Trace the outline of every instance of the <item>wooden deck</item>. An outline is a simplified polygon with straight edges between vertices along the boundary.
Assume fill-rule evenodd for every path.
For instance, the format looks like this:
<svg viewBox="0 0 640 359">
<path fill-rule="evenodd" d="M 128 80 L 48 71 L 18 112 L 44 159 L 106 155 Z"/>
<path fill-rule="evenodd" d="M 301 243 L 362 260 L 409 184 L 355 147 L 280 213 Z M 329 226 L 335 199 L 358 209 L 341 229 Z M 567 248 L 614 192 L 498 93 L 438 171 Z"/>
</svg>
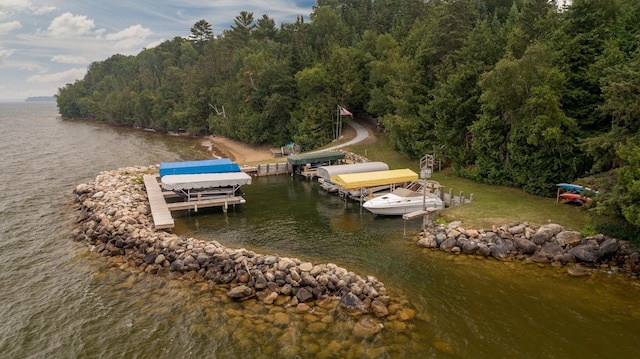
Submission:
<svg viewBox="0 0 640 359">
<path fill-rule="evenodd" d="M 229 197 L 225 197 L 209 199 L 204 199 L 196 201 L 186 201 L 167 203 L 165 204 L 168 208 L 169 211 L 187 210 L 193 210 L 197 212 L 199 208 L 216 207 L 222 207 L 225 213 L 229 205 L 242 204 L 246 202 L 243 197 L 237 196 L 233 196 Z"/>
<path fill-rule="evenodd" d="M 248 166 L 246 165 L 241 166 L 241 171 L 249 174 L 253 176 L 265 176 L 287 174 L 291 174 L 291 168 L 287 162 L 279 162 L 277 163 L 267 163 Z"/>
<path fill-rule="evenodd" d="M 174 227 L 174 219 L 173 219 L 157 180 L 154 175 L 144 175 L 143 179 L 147 193 L 150 207 L 155 228 L 158 229 L 170 229 Z"/>
</svg>

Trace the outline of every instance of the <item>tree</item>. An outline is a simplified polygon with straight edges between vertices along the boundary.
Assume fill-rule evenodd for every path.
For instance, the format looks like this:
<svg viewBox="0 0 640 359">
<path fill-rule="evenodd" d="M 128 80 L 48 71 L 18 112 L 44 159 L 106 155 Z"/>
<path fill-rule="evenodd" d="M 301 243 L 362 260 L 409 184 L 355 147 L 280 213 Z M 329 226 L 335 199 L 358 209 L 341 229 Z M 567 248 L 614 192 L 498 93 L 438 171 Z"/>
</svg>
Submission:
<svg viewBox="0 0 640 359">
<path fill-rule="evenodd" d="M 252 34 L 253 38 L 257 40 L 267 40 L 265 39 L 275 40 L 278 31 L 276 28 L 276 24 L 274 19 L 269 17 L 265 14 L 257 21 L 255 29 Z"/>
<path fill-rule="evenodd" d="M 425 135 L 427 142 L 423 152 L 439 155 L 452 160 L 452 168 L 456 171 L 465 168 L 474 162 L 475 158 L 474 153 L 471 148 L 473 137 L 469 128 L 477 119 L 477 115 L 480 111 L 480 101 L 481 89 L 478 82 L 482 74 L 492 69 L 497 61 L 504 55 L 505 37 L 498 34 L 499 27 L 495 20 L 485 20 L 480 23 L 471 31 L 460 49 L 451 54 L 446 66 L 441 66 L 435 75 L 435 83 L 427 102 L 420 109 L 421 117 L 426 125 Z"/>
<path fill-rule="evenodd" d="M 626 165 L 617 170 L 617 174 L 619 179 L 619 183 L 614 190 L 618 194 L 617 198 L 622 214 L 627 221 L 637 227 L 640 227 L 640 135 L 636 134 L 628 140 L 626 144 L 619 146 L 617 153 Z"/>
<path fill-rule="evenodd" d="M 520 60 L 512 60 L 507 58 L 500 60 L 493 70 L 485 74 L 479 82 L 482 89 L 481 102 L 481 113 L 478 120 L 470 127 L 473 137 L 473 148 L 477 157 L 475 166 L 468 172 L 477 179 L 497 184 L 521 187 L 529 192 L 540 195 L 549 195 L 555 183 L 575 178 L 577 173 L 575 138 L 575 120 L 566 116 L 560 107 L 560 94 L 563 88 L 565 79 L 561 71 L 552 65 L 553 59 L 549 48 L 542 44 L 534 44 L 527 49 Z"/>
<path fill-rule="evenodd" d="M 309 150 L 323 145 L 334 139 L 335 117 L 336 100 L 334 96 L 335 88 L 329 75 L 323 66 L 319 64 L 311 68 L 298 72 L 295 76 L 296 83 L 300 98 L 296 107 L 292 114 L 292 124 L 295 128 L 294 135 L 295 142 L 301 145 L 304 149 Z"/>
<path fill-rule="evenodd" d="M 189 39 L 195 42 L 199 47 L 203 43 L 212 39 L 213 37 L 213 33 L 212 26 L 205 20 L 203 19 L 196 22 L 192 27 L 190 31 Z"/>
<path fill-rule="evenodd" d="M 248 45 L 249 40 L 252 33 L 256 27 L 254 20 L 253 13 L 245 11 L 241 11 L 239 15 L 234 18 L 234 25 L 231 25 L 231 30 L 225 30 L 223 33 L 225 37 L 230 43 L 233 48 L 238 49 Z"/>
</svg>

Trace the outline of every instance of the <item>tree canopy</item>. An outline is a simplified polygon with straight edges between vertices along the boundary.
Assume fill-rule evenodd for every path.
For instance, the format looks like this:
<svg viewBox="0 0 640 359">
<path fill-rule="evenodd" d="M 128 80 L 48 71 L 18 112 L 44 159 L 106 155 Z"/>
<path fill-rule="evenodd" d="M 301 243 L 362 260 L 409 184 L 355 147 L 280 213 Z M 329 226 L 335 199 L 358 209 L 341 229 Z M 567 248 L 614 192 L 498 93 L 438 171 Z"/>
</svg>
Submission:
<svg viewBox="0 0 640 359">
<path fill-rule="evenodd" d="M 638 210 L 640 103 L 640 48 L 640 2 L 617 0 L 573 0 L 571 6 L 560 8 L 555 1 L 541 0 L 357 0 L 317 0 L 308 22 L 302 17 L 278 27 L 272 18 L 242 10 L 217 37 L 206 19 L 195 22 L 187 39 L 179 36 L 132 56 L 115 55 L 90 65 L 85 78 L 59 89 L 57 97 L 60 114 L 67 118 L 88 118 L 111 123 L 198 134 L 219 134 L 247 142 L 280 145 L 294 141 L 307 150 L 327 144 L 335 137 L 335 107 L 342 104 L 354 113 L 369 113 L 383 123 L 394 146 L 412 159 L 430 153 L 449 163 L 457 174 L 483 182 L 520 187 L 531 193 L 550 196 L 556 183 L 584 180 L 603 173 L 614 180 L 602 184 L 599 210 L 626 218 L 631 224 L 640 225 Z"/>
</svg>

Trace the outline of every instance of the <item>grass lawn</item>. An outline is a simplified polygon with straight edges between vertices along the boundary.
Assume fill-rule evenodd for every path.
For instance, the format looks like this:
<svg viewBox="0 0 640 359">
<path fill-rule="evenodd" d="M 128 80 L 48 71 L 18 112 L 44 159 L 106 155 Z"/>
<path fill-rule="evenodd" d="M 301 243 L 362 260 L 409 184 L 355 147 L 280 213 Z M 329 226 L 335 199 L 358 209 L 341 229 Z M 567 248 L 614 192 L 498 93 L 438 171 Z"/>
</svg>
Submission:
<svg viewBox="0 0 640 359">
<path fill-rule="evenodd" d="M 446 169 L 440 172 L 435 171 L 431 179 L 438 181 L 447 193 L 451 187 L 455 196 L 463 191 L 466 198 L 473 193 L 474 201 L 469 203 L 444 210 L 439 216 L 447 222 L 456 221 L 462 221 L 467 228 L 489 228 L 493 225 L 500 225 L 516 221 L 533 223 L 539 225 L 549 222 L 560 224 L 566 228 L 589 233 L 593 225 L 592 220 L 586 211 L 578 206 L 556 203 L 556 198 L 547 198 L 535 196 L 515 188 L 487 185 L 455 176 L 450 170 Z M 365 156 L 371 161 L 379 161 L 387 163 L 391 169 L 409 168 L 419 173 L 419 161 L 408 159 L 393 148 L 385 134 L 377 133 L 375 141 L 370 140 L 344 149 Z"/>
</svg>

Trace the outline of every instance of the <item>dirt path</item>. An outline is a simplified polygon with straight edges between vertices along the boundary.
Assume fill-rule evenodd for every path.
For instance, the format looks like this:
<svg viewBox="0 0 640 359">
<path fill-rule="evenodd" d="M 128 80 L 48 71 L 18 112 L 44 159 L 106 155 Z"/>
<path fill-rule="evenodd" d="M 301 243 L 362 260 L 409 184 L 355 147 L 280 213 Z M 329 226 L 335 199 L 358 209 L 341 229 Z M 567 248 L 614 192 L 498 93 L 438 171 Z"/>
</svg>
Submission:
<svg viewBox="0 0 640 359">
<path fill-rule="evenodd" d="M 252 145 L 220 136 L 207 136 L 202 142 L 203 145 L 210 148 L 214 156 L 223 157 L 227 157 L 239 164 L 244 164 L 268 161 L 276 161 L 268 145 Z M 321 152 L 328 151 L 352 145 L 372 137 L 375 138 L 367 128 L 355 121 L 345 122 L 350 128 L 345 129 L 345 138 L 341 139 L 339 144 L 320 150 L 312 152 Z M 284 161 L 286 157 L 277 160 Z"/>
</svg>

